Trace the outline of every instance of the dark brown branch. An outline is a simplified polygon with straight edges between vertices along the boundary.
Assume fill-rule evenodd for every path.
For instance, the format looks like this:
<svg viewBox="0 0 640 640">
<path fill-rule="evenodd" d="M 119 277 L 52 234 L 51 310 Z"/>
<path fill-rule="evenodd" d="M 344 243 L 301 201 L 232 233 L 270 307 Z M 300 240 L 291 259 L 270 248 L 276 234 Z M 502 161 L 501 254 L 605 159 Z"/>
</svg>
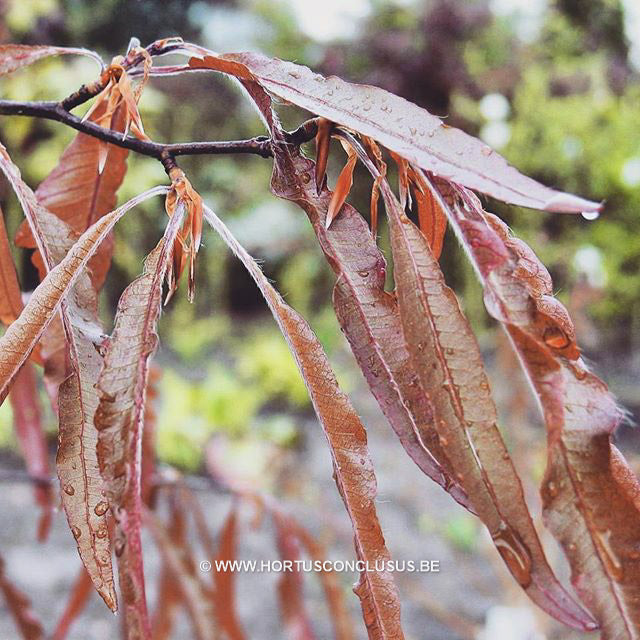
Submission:
<svg viewBox="0 0 640 640">
<path fill-rule="evenodd" d="M 210 154 L 225 154 L 242 153 L 258 155 L 266 158 L 272 156 L 271 142 L 269 138 L 261 136 L 245 140 L 213 142 L 200 142 L 165 144 L 125 137 L 121 133 L 101 127 L 93 122 L 85 121 L 70 113 L 58 102 L 21 102 L 0 100 L 0 115 L 17 115 L 44 118 L 62 123 L 78 131 L 112 144 L 162 161 L 165 157 L 172 156 Z"/>
</svg>

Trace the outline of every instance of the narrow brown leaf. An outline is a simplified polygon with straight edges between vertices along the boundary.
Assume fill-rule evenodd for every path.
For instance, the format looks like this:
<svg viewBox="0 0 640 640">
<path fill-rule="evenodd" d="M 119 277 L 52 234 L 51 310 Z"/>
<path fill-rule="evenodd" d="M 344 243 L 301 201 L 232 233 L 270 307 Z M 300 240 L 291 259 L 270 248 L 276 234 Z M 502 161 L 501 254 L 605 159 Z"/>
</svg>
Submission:
<svg viewBox="0 0 640 640">
<path fill-rule="evenodd" d="M 604 638 L 632 639 L 640 636 L 640 554 L 638 544 L 640 525 L 640 487 L 637 479 L 611 441 L 611 436 L 620 419 L 620 413 L 605 384 L 587 370 L 575 343 L 572 326 L 564 307 L 552 297 L 552 283 L 546 270 L 529 247 L 512 236 L 504 223 L 484 211 L 474 194 L 439 181 L 435 192 L 472 259 L 483 284 L 487 309 L 507 330 L 541 405 L 548 432 L 548 464 L 541 488 L 545 521 L 569 558 L 574 586 L 601 626 Z"/>
<path fill-rule="evenodd" d="M 173 579 L 178 585 L 193 624 L 194 633 L 196 640 L 214 640 L 216 636 L 214 625 L 212 624 L 213 614 L 210 603 L 205 587 L 195 571 L 188 553 L 187 544 L 176 548 L 166 529 L 157 517 L 147 509 L 143 507 L 143 513 L 144 521 L 158 548 L 167 567 L 171 572 Z"/>
<path fill-rule="evenodd" d="M 92 580 L 84 567 L 81 567 L 77 577 L 71 589 L 71 593 L 64 611 L 59 620 L 51 637 L 51 640 L 63 640 L 66 638 L 70 628 L 74 622 L 86 606 L 92 594 L 94 593 Z"/>
<path fill-rule="evenodd" d="M 353 174 L 357 159 L 357 155 L 354 149 L 347 143 L 341 141 L 345 150 L 348 155 L 348 159 L 339 176 L 329 203 L 325 224 L 327 230 L 342 208 L 348 196 L 353 184 Z"/>
<path fill-rule="evenodd" d="M 407 160 L 401 156 L 391 151 L 390 153 L 397 166 L 398 176 L 398 186 L 400 205 L 403 211 L 405 210 L 408 200 L 410 202 L 409 177 L 409 164 Z"/>
<path fill-rule="evenodd" d="M 242 640 L 246 637 L 237 616 L 235 601 L 235 575 L 232 570 L 226 571 L 216 569 L 214 573 L 215 595 L 214 605 L 218 624 L 229 640 Z M 226 561 L 233 562 L 236 558 L 236 548 L 237 510 L 234 504 L 224 523 L 218 539 L 218 547 L 215 559 L 214 566 Z"/>
<path fill-rule="evenodd" d="M 315 137 L 316 155 L 316 163 L 315 178 L 316 192 L 320 194 L 324 185 L 329 154 L 331 137 L 331 132 L 333 128 L 333 123 L 325 118 L 318 118 L 317 133 Z"/>
<path fill-rule="evenodd" d="M 167 192 L 165 187 L 157 187 L 138 196 L 96 222 L 81 236 L 61 262 L 54 267 L 33 293 L 18 319 L 12 323 L 0 340 L 0 403 L 4 400 L 18 371 L 27 359 L 61 304 L 87 263 L 118 220 L 130 209 L 151 196 Z M 51 255 L 55 247 L 44 248 L 42 224 L 59 225 L 59 220 L 38 204 L 33 193 L 21 179 L 19 171 L 9 158 L 4 147 L 0 147 L 0 168 L 5 174 L 14 188 L 36 238 L 40 252 L 47 257 L 48 264 L 56 264 Z"/>
<path fill-rule="evenodd" d="M 444 237 L 447 226 L 447 218 L 436 198 L 434 198 L 425 182 L 424 176 L 420 170 L 410 167 L 408 171 L 408 176 L 412 184 L 417 207 L 419 227 L 428 242 L 434 257 L 438 260 L 442 252 Z"/>
<path fill-rule="evenodd" d="M 277 585 L 281 615 L 287 637 L 291 640 L 315 640 L 315 635 L 308 614 L 304 605 L 303 583 L 302 575 L 296 565 L 300 558 L 300 543 L 295 531 L 291 527 L 288 519 L 277 510 L 273 510 L 272 516 L 276 532 L 276 542 L 280 558 L 283 563 L 291 562 L 292 570 L 284 570 Z"/>
<path fill-rule="evenodd" d="M 44 631 L 42 625 L 32 610 L 30 601 L 26 595 L 11 583 L 5 573 L 5 568 L 4 561 L 0 556 L 0 590 L 4 597 L 8 610 L 16 625 L 23 640 L 44 640 Z"/>
<path fill-rule="evenodd" d="M 348 83 L 334 76 L 326 78 L 303 66 L 255 53 L 229 53 L 220 55 L 194 46 L 190 48 L 197 55 L 189 60 L 190 67 L 221 71 L 249 81 L 257 82 L 274 95 L 331 121 L 370 137 L 408 161 L 441 176 L 505 201 L 525 206 L 553 211 L 577 213 L 584 211 L 597 211 L 601 208 L 599 204 L 565 193 L 555 191 L 523 175 L 509 165 L 504 158 L 480 141 L 457 129 L 448 126 L 422 108 L 377 87 Z"/>
<path fill-rule="evenodd" d="M 184 602 L 184 597 L 179 580 L 175 579 L 172 569 L 164 558 L 158 582 L 158 592 L 154 614 L 152 618 L 152 636 L 154 640 L 168 640 L 171 636 L 177 611 Z M 166 533 L 171 543 L 175 549 L 184 549 L 187 544 L 187 524 L 184 511 L 179 503 L 180 497 L 176 489 L 172 488 L 169 496 L 169 516 L 166 528 Z"/>
<path fill-rule="evenodd" d="M 42 423 L 35 372 L 31 363 L 27 362 L 19 372 L 9 395 L 14 417 L 14 426 L 19 446 L 29 474 L 35 478 L 48 479 L 50 475 L 50 469 L 47 445 Z M 42 542 L 46 539 L 50 528 L 53 509 L 53 498 L 51 487 L 43 484 L 36 484 L 34 490 L 36 501 L 42 511 L 38 527 L 38 540 Z"/>
<path fill-rule="evenodd" d="M 432 408 L 412 366 L 404 340 L 395 296 L 385 291 L 386 263 L 360 214 L 347 204 L 343 206 L 342 213 L 330 228 L 326 229 L 325 218 L 330 194 L 326 190 L 318 197 L 307 179 L 313 172 L 313 163 L 299 154 L 287 153 L 285 147 L 277 156 L 271 187 L 275 195 L 295 202 L 307 213 L 325 256 L 337 276 L 333 299 L 337 317 L 374 396 L 407 453 L 424 473 L 448 491 L 460 503 L 471 509 L 466 495 L 456 478 L 433 424 Z M 279 135 L 275 129 L 272 135 Z"/>
<path fill-rule="evenodd" d="M 341 587 L 335 573 L 331 571 L 321 570 L 318 575 L 322 584 L 336 640 L 352 640 L 354 637 L 352 621 L 346 608 Z M 323 562 L 326 558 L 325 550 L 313 536 L 293 518 L 287 518 L 288 526 L 295 534 L 298 540 L 313 562 Z"/>
<path fill-rule="evenodd" d="M 556 579 L 547 562 L 528 510 L 520 481 L 497 426 L 497 415 L 477 342 L 452 290 L 447 287 L 437 262 L 425 238 L 403 212 L 387 184 L 382 182 L 382 191 L 389 219 L 395 278 L 404 335 L 415 367 L 423 386 L 433 402 L 435 424 L 441 440 L 478 515 L 487 527 L 497 549 L 511 573 L 532 600 L 551 615 L 571 626 L 591 631 L 596 625 L 588 614 L 577 605 Z"/>
<path fill-rule="evenodd" d="M 386 176 L 387 166 L 383 159 L 381 150 L 373 139 L 363 136 L 362 140 L 371 159 L 373 160 L 378 171 L 378 175 L 374 178 L 374 182 L 371 193 L 370 210 L 371 232 L 374 239 L 377 238 L 378 218 L 378 204 L 380 192 L 380 185 L 382 181 Z"/>
<path fill-rule="evenodd" d="M 156 323 L 160 313 L 164 275 L 171 258 L 172 247 L 184 215 L 184 204 L 179 206 L 167 225 L 164 237 L 146 259 L 143 274 L 127 287 L 120 298 L 113 332 L 107 343 L 104 355 L 104 365 L 97 382 L 99 400 L 94 420 L 97 431 L 97 457 L 108 503 L 116 523 L 114 546 L 119 568 L 119 582 L 125 609 L 125 620 L 128 631 L 133 637 L 148 638 L 151 633 L 146 604 L 140 535 L 141 489 L 141 445 L 146 391 L 150 359 L 157 347 Z"/>
<path fill-rule="evenodd" d="M 12 257 L 8 238 L 4 221 L 4 214 L 0 208 L 0 320 L 3 324 L 8 325 L 16 319 L 21 313 L 23 306 L 20 287 Z"/>
<path fill-rule="evenodd" d="M 82 233 L 102 216 L 114 209 L 116 202 L 116 195 L 126 172 L 127 149 L 109 145 L 80 132 L 63 153 L 57 165 L 36 190 L 38 201 L 52 213 L 70 225 L 75 232 Z M 113 239 L 111 235 L 103 243 L 89 263 L 93 285 L 98 291 L 103 284 L 110 265 L 113 248 Z M 118 109 L 102 123 L 107 105 L 103 103 L 91 116 L 90 121 L 99 122 L 112 130 L 122 132 L 125 127 L 124 109 Z M 35 248 L 35 241 L 26 220 L 16 235 L 16 245 L 27 248 Z M 37 251 L 32 259 L 39 268 L 41 279 L 46 271 Z M 101 143 L 105 145 L 106 153 L 104 171 L 99 171 Z"/>
<path fill-rule="evenodd" d="M 304 319 L 283 301 L 251 257 L 237 242 L 223 223 L 209 208 L 204 206 L 205 218 L 242 262 L 262 292 L 295 358 L 330 446 L 336 482 L 353 525 L 357 558 L 368 563 L 372 571 L 362 571 L 356 591 L 361 600 L 365 622 L 371 639 L 381 638 L 398 639 L 404 637 L 400 624 L 400 606 L 396 588 L 390 572 L 377 569 L 375 562 L 383 563 L 390 558 L 375 510 L 376 480 L 366 444 L 367 440 L 365 429 L 346 396 L 339 388 L 322 347 Z"/>
<path fill-rule="evenodd" d="M 90 57 L 96 61 L 101 69 L 103 64 L 99 55 L 92 51 L 80 48 L 69 48 L 44 45 L 30 45 L 6 44 L 0 46 L 0 75 L 8 74 L 22 67 L 30 65 L 46 57 L 67 54 L 81 55 Z"/>
</svg>

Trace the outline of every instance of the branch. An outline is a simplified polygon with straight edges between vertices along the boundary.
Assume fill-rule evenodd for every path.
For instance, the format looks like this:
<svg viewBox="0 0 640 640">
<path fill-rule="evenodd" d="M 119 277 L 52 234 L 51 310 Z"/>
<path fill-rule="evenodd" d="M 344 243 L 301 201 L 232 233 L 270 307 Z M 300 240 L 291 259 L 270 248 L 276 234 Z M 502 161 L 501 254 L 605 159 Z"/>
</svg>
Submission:
<svg viewBox="0 0 640 640">
<path fill-rule="evenodd" d="M 245 140 L 214 142 L 193 142 L 187 143 L 165 144 L 125 137 L 120 133 L 100 126 L 90 121 L 84 121 L 67 111 L 60 102 L 24 102 L 0 100 L 0 115 L 14 115 L 36 117 L 57 121 L 86 134 L 112 144 L 162 161 L 168 158 L 183 155 L 218 154 L 245 153 L 259 155 L 266 158 L 272 157 L 271 140 L 264 135 Z"/>
</svg>

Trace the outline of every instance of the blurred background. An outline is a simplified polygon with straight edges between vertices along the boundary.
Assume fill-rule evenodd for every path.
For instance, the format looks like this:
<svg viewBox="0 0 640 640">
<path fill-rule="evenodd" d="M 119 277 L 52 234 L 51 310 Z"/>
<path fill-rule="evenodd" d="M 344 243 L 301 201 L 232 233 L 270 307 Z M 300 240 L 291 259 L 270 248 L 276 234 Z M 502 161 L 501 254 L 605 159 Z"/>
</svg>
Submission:
<svg viewBox="0 0 640 640">
<path fill-rule="evenodd" d="M 0 42 L 85 46 L 99 51 L 105 59 L 124 52 L 132 35 L 143 43 L 175 34 L 218 51 L 256 50 L 356 82 L 378 85 L 412 101 L 487 142 L 523 172 L 548 185 L 607 203 L 599 219 L 547 214 L 486 201 L 536 251 L 553 276 L 556 292 L 572 313 L 585 355 L 630 412 L 629 424 L 621 426 L 618 441 L 637 471 L 640 440 L 631 425 L 640 415 L 637 387 L 640 357 L 640 6 L 635 0 L 322 0 L 228 0 L 216 2 L 182 0 L 0 0 Z M 163 372 L 155 384 L 159 461 L 196 482 L 204 472 L 205 451 L 213 448 L 239 477 L 278 499 L 322 540 L 334 560 L 352 557 L 349 524 L 332 481 L 329 455 L 293 361 L 253 282 L 212 233 L 206 233 L 198 262 L 196 303 L 190 306 L 182 287 L 161 316 L 159 364 Z M 330 355 L 343 388 L 350 393 L 370 432 L 372 457 L 378 473 L 380 517 L 393 558 L 441 560 L 440 575 L 397 575 L 409 638 L 577 638 L 532 608 L 512 584 L 482 528 L 408 463 L 355 366 L 334 318 L 330 300 L 333 279 L 303 212 L 269 195 L 270 161 L 257 157 L 186 158 L 180 163 L 196 188 L 256 258 L 287 300 L 308 319 Z M 16 480 L 21 463 L 12 432 L 11 411 L 7 402 L 0 410 L 0 467 L 6 491 L 0 491 L 0 511 L 7 520 L 0 541 L 12 577 L 32 595 L 37 612 L 55 619 L 65 604 L 62 595 L 80 566 L 60 513 L 50 542 L 36 548 L 30 487 Z M 441 262 L 478 335 L 489 366 L 504 433 L 538 517 L 537 489 L 545 466 L 544 429 L 515 362 L 494 323 L 486 318 L 478 285 L 454 238 L 448 234 Z M 254 112 L 232 84 L 212 74 L 151 80 L 140 105 L 146 131 L 154 141 L 233 140 L 264 133 Z M 107 330 L 121 291 L 141 270 L 143 257 L 156 243 L 166 217 L 159 201 L 150 201 L 118 224 L 114 262 L 101 303 Z M 0 137 L 33 188 L 51 171 L 74 132 L 56 123 L 14 117 L 0 119 Z M 93 77 L 96 68 L 84 60 L 50 59 L 1 80 L 1 97 L 28 100 L 62 98 Z M 249 637 L 279 637 L 277 605 L 263 597 L 264 578 L 243 576 L 237 593 Z M 128 174 L 118 197 L 122 201 L 167 178 L 158 162 L 130 155 Z M 96 599 L 69 638 L 111 638 L 118 625 Z M 206 488 L 197 485 L 212 527 L 218 531 L 229 500 Z M 309 576 L 309 601 L 319 638 L 330 637 L 317 586 Z M 22 215 L 3 181 L 0 196 L 10 234 L 16 230 Z M 370 182 L 362 173 L 349 201 L 363 212 L 368 209 Z M 261 557 L 268 553 L 260 536 L 248 531 L 239 555 Z M 38 281 L 27 254 L 17 254 L 23 288 L 32 289 Z M 309 115 L 282 105 L 283 121 L 292 129 Z M 340 577 L 362 636 L 355 597 L 347 595 L 355 575 Z M 328 181 L 332 185 L 345 155 L 335 147 Z M 562 575 L 567 573 L 552 542 L 545 539 Z M 52 451 L 55 447 L 56 420 L 47 415 Z M 0 622 L 0 638 L 12 637 L 10 622 Z M 148 571 L 153 574 L 158 560 L 149 551 Z"/>
</svg>

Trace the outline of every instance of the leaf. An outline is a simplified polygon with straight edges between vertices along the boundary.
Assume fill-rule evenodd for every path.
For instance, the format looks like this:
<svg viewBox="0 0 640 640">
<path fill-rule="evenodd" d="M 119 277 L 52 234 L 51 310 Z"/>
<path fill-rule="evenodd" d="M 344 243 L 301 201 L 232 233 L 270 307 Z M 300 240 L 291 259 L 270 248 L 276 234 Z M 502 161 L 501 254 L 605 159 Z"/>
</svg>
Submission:
<svg viewBox="0 0 640 640">
<path fill-rule="evenodd" d="M 356 591 L 360 599 L 366 624 L 370 638 L 403 638 L 400 622 L 400 606 L 395 585 L 389 572 L 375 569 L 376 559 L 380 564 L 390 558 L 377 517 L 375 506 L 376 482 L 366 443 L 366 431 L 347 398 L 340 390 L 322 347 L 304 319 L 285 303 L 263 274 L 255 262 L 237 242 L 223 223 L 206 205 L 204 211 L 206 220 L 220 235 L 242 262 L 262 292 L 295 358 L 328 441 L 333 461 L 335 479 L 353 526 L 357 558 L 368 563 L 375 570 L 362 572 Z"/>
<path fill-rule="evenodd" d="M 92 580 L 84 567 L 81 567 L 77 577 L 71 588 L 71 593 L 64 611 L 58 622 L 52 635 L 51 640 L 64 640 L 71 626 L 86 606 L 92 594 L 94 593 Z"/>
<path fill-rule="evenodd" d="M 231 570 L 227 571 L 216 569 L 214 573 L 215 595 L 214 604 L 216 620 L 219 626 L 229 640 L 244 640 L 245 634 L 237 617 L 235 602 L 235 573 Z M 234 504 L 225 521 L 219 535 L 217 552 L 215 556 L 214 568 L 224 561 L 233 562 L 236 558 L 236 544 L 237 512 L 236 505 Z"/>
<path fill-rule="evenodd" d="M 271 189 L 278 196 L 295 202 L 307 213 L 324 254 L 337 276 L 333 298 L 336 315 L 373 394 L 408 455 L 425 474 L 451 493 L 456 500 L 468 508 L 469 502 L 455 475 L 433 424 L 432 408 L 418 380 L 403 339 L 396 298 L 384 290 L 386 263 L 363 219 L 349 204 L 344 205 L 341 214 L 330 229 L 326 228 L 325 217 L 330 196 L 326 190 L 318 197 L 306 178 L 313 174 L 313 163 L 301 155 L 287 153 L 286 148 L 277 154 Z"/>
<path fill-rule="evenodd" d="M 166 640 L 170 638 L 178 608 L 183 604 L 184 595 L 179 585 L 179 581 L 175 579 L 173 572 L 167 561 L 163 560 L 159 579 L 158 594 L 156 600 L 156 606 L 152 621 L 152 636 L 154 640 Z M 184 511 L 179 503 L 178 491 L 172 490 L 169 496 L 169 519 L 166 529 L 166 533 L 173 547 L 177 549 L 183 549 L 187 543 L 186 534 L 187 525 Z"/>
<path fill-rule="evenodd" d="M 457 129 L 448 126 L 422 108 L 377 87 L 348 83 L 334 76 L 326 78 L 303 66 L 253 53 L 235 53 L 219 54 L 194 47 L 197 56 L 189 60 L 190 67 L 216 70 L 258 83 L 271 94 L 345 127 L 372 138 L 411 163 L 438 175 L 490 195 L 500 200 L 533 208 L 570 213 L 596 211 L 602 207 L 598 204 L 563 192 L 555 191 L 523 175 L 508 164 L 504 158 L 477 139 Z"/>
<path fill-rule="evenodd" d="M 354 636 L 351 619 L 345 605 L 342 590 L 334 572 L 322 570 L 318 574 L 322 584 L 336 640 L 352 640 Z M 313 537 L 310 533 L 290 516 L 287 520 L 287 525 L 294 533 L 306 552 L 314 562 L 323 562 L 326 557 L 324 549 Z"/>
<path fill-rule="evenodd" d="M 283 571 L 277 586 L 282 619 L 287 637 L 291 640 L 315 640 L 315 635 L 304 605 L 303 586 L 302 575 L 295 564 L 300 558 L 299 540 L 294 531 L 290 526 L 287 518 L 278 511 L 274 509 L 272 516 L 276 532 L 276 541 L 280 558 L 283 563 L 291 562 L 295 569 Z"/>
<path fill-rule="evenodd" d="M 167 226 L 164 237 L 146 259 L 143 274 L 127 287 L 120 298 L 113 332 L 107 343 L 104 355 L 104 365 L 97 381 L 99 400 L 94 420 L 97 431 L 97 457 L 108 503 L 116 523 L 114 546 L 119 568 L 119 582 L 125 609 L 125 619 L 128 633 L 134 637 L 149 638 L 151 631 L 146 605 L 140 534 L 141 490 L 141 445 L 146 391 L 150 359 L 157 347 L 156 323 L 160 313 L 163 280 L 171 257 L 172 246 L 182 220 L 184 208 L 181 204 Z"/>
<path fill-rule="evenodd" d="M 20 633 L 21 637 L 25 640 L 44 640 L 44 629 L 31 608 L 31 603 L 27 596 L 10 582 L 5 573 L 4 559 L 0 558 L 0 590 L 3 595 L 8 609 Z"/>
<path fill-rule="evenodd" d="M 30 298 L 20 317 L 11 325 L 0 341 L 0 371 L 7 372 L 2 381 L 5 395 L 15 375 L 59 307 L 62 327 L 68 341 L 70 369 L 67 378 L 60 388 L 59 418 L 59 443 L 57 461 L 57 472 L 61 482 L 63 506 L 81 558 L 101 596 L 113 611 L 116 607 L 109 540 L 95 451 L 96 436 L 92 421 L 96 404 L 95 385 L 100 365 L 100 358 L 94 345 L 101 340 L 101 330 L 97 323 L 97 300 L 85 270 L 87 262 L 118 218 L 139 199 L 135 199 L 97 222 L 78 240 L 68 225 L 42 207 L 31 190 L 21 179 L 19 172 L 2 147 L 0 151 L 0 166 L 9 179 L 19 199 L 49 273 Z"/>
<path fill-rule="evenodd" d="M 4 400 L 15 376 L 28 357 L 57 310 L 60 304 L 75 282 L 91 256 L 119 218 L 143 199 L 162 192 L 156 188 L 129 202 L 98 221 L 83 234 L 62 262 L 50 271 L 45 279 L 34 291 L 19 318 L 11 324 L 0 340 L 0 401 Z"/>
<path fill-rule="evenodd" d="M 81 48 L 69 48 L 44 45 L 34 45 L 7 44 L 5 45 L 0 45 L 0 75 L 8 74 L 22 67 L 30 65 L 44 58 L 57 55 L 70 54 L 81 55 L 90 57 L 96 61 L 101 69 L 103 64 L 99 55 L 92 51 Z"/>
<path fill-rule="evenodd" d="M 156 544 L 167 567 L 170 571 L 182 594 L 194 627 L 194 633 L 196 640 L 212 640 L 216 639 L 215 629 L 211 622 L 212 616 L 210 601 L 202 583 L 191 564 L 187 543 L 179 547 L 174 546 L 173 542 L 166 529 L 155 515 L 147 509 L 143 507 L 144 520 Z"/>
<path fill-rule="evenodd" d="M 319 195 L 323 188 L 325 181 L 327 164 L 330 150 L 331 132 L 333 128 L 333 123 L 324 118 L 318 118 L 317 133 L 315 137 L 316 155 L 315 183 L 316 187 L 316 191 Z"/>
<path fill-rule="evenodd" d="M 32 364 L 27 362 L 19 372 L 9 395 L 14 417 L 14 426 L 19 446 L 26 465 L 27 471 L 31 477 L 47 481 L 50 475 L 48 451 L 39 404 L 35 373 Z M 51 487 L 43 483 L 35 484 L 34 491 L 37 503 L 42 511 L 38 527 L 38 541 L 46 540 L 50 528 L 53 509 L 53 504 Z"/>
<path fill-rule="evenodd" d="M 97 402 L 95 387 L 101 362 L 96 346 L 102 339 L 101 329 L 97 324 L 95 294 L 84 268 L 96 249 L 120 217 L 135 205 L 154 195 L 167 192 L 166 187 L 158 187 L 143 193 L 97 221 L 69 248 L 74 236 L 68 225 L 42 207 L 29 187 L 22 181 L 18 170 L 1 146 L 0 151 L 0 167 L 9 179 L 22 205 L 40 252 L 51 270 L 30 298 L 21 315 L 0 339 L 0 399 L 4 399 L 13 379 L 59 307 L 69 347 L 71 371 L 60 389 L 60 427 L 57 469 L 61 484 L 63 505 L 82 560 L 98 591 L 110 608 L 116 610 L 116 600 L 111 567 L 110 544 L 106 522 L 106 503 L 103 496 L 95 449 L 97 435 L 93 427 L 93 416 Z"/>
<path fill-rule="evenodd" d="M 63 153 L 57 165 L 36 190 L 36 195 L 42 206 L 70 225 L 75 232 L 82 233 L 102 216 L 114 209 L 116 202 L 116 194 L 124 178 L 127 168 L 126 162 L 128 150 L 108 144 L 80 132 Z M 113 239 L 110 235 L 101 246 L 89 264 L 92 282 L 96 290 L 101 289 L 110 266 L 113 249 Z M 34 249 L 36 245 L 26 220 L 20 228 L 16 237 L 16 246 Z M 124 131 L 125 125 L 124 109 L 117 109 L 103 125 L 120 132 Z M 105 116 L 106 104 L 103 103 L 91 116 L 92 123 L 99 121 Z M 41 258 L 36 251 L 32 259 L 40 271 L 41 280 L 46 272 Z M 103 172 L 99 171 L 101 145 L 106 145 L 107 154 Z"/>
<path fill-rule="evenodd" d="M 130 209 L 151 196 L 166 192 L 166 187 L 157 187 L 143 193 L 94 223 L 78 240 L 62 261 L 55 266 L 33 293 L 18 319 L 11 324 L 0 340 L 0 403 L 4 401 L 15 376 L 30 354 L 73 285 L 90 259 L 117 221 Z M 0 146 L 0 167 L 11 183 L 19 199 L 32 229 L 41 254 L 47 257 L 47 263 L 56 263 L 50 256 L 55 252 L 56 247 L 45 248 L 41 227 L 43 223 L 56 225 L 57 218 L 38 205 L 33 193 L 21 179 L 19 172 L 6 153 L 5 148 Z"/>
<path fill-rule="evenodd" d="M 434 420 L 440 439 L 477 514 L 487 527 L 497 549 L 511 573 L 532 600 L 551 615 L 572 627 L 591 631 L 595 626 L 591 618 L 571 598 L 558 582 L 547 562 L 528 510 L 520 481 L 497 426 L 497 415 L 477 342 L 452 290 L 446 286 L 442 273 L 423 235 L 404 214 L 387 184 L 383 181 L 382 189 L 389 220 L 395 279 L 404 335 L 417 373 L 433 404 Z"/>
<path fill-rule="evenodd" d="M 436 192 L 479 274 L 485 290 L 485 303 L 490 314 L 503 324 L 510 336 L 542 408 L 548 432 L 548 465 L 542 485 L 543 513 L 546 522 L 569 558 L 574 586 L 601 626 L 604 638 L 637 638 L 640 627 L 640 559 L 637 533 L 640 529 L 640 487 L 637 479 L 611 441 L 611 436 L 620 418 L 620 413 L 605 384 L 589 371 L 580 358 L 566 310 L 551 296 L 552 284 L 547 272 L 529 247 L 511 235 L 506 225 L 494 216 L 485 213 L 473 194 L 438 181 Z"/>
<path fill-rule="evenodd" d="M 4 221 L 4 215 L 0 208 L 0 320 L 3 324 L 8 325 L 16 319 L 21 313 L 23 306 L 20 287 L 12 257 Z"/>
<path fill-rule="evenodd" d="M 328 229 L 335 218 L 342 208 L 350 191 L 353 184 L 353 173 L 357 160 L 357 155 L 354 149 L 347 143 L 343 142 L 343 145 L 348 155 L 348 159 L 339 176 L 334 190 L 329 203 L 325 224 Z"/>
<path fill-rule="evenodd" d="M 433 197 L 421 171 L 410 167 L 408 173 L 412 185 L 417 208 L 419 227 L 428 242 L 434 257 L 438 260 L 442 252 L 444 237 L 447 226 L 447 218 L 437 200 Z"/>
</svg>

